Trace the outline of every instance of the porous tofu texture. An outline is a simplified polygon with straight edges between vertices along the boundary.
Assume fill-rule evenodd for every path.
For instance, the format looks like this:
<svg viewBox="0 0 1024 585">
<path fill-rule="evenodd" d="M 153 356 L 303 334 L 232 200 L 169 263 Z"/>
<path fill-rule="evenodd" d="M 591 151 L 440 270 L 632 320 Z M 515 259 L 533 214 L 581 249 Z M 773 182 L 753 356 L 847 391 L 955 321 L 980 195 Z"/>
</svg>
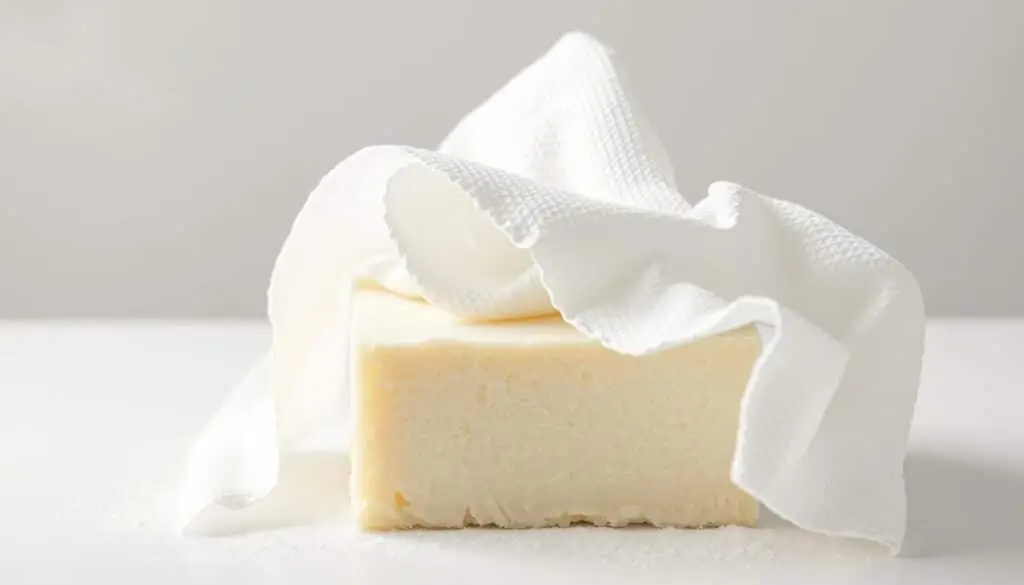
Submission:
<svg viewBox="0 0 1024 585">
<path fill-rule="evenodd" d="M 515 528 L 542 527 L 580 522 L 616 526 L 638 523 L 690 527 L 755 523 L 758 503 L 730 482 L 729 472 L 736 439 L 741 397 L 761 345 L 754 329 L 746 328 L 645 357 L 623 356 L 592 342 L 558 318 L 482 324 L 461 323 L 437 308 L 377 290 L 361 290 L 354 295 L 351 385 L 354 426 L 352 449 L 352 503 L 357 524 L 365 529 L 384 530 L 419 527 L 450 528 L 481 525 Z"/>
</svg>

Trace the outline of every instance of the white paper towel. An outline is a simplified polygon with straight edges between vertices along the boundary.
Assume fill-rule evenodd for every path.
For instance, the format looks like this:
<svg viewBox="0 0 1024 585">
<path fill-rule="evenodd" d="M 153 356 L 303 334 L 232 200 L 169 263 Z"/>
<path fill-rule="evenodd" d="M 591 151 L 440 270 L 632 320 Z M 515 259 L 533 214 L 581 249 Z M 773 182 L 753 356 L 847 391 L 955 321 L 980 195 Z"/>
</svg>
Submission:
<svg viewBox="0 0 1024 585">
<path fill-rule="evenodd" d="M 759 323 L 765 347 L 744 395 L 732 480 L 779 515 L 808 530 L 871 539 L 898 551 L 904 535 L 906 507 L 902 468 L 923 350 L 924 307 L 917 283 L 903 266 L 873 245 L 803 207 L 724 182 L 710 185 L 707 196 L 693 207 L 676 190 L 671 166 L 657 139 L 634 104 L 611 51 L 583 33 L 571 33 L 458 124 L 436 152 L 396 146 L 367 148 L 346 159 L 323 178 L 298 216 L 277 260 L 268 295 L 274 345 L 198 440 L 190 458 L 181 499 L 182 522 L 188 530 L 216 530 L 226 510 L 248 506 L 266 496 L 277 481 L 279 454 L 327 427 L 340 428 L 345 406 L 347 301 L 353 276 L 368 277 L 397 292 L 420 297 L 467 319 L 482 320 L 558 312 L 582 333 L 621 353 L 641 356 L 750 323 Z"/>
</svg>

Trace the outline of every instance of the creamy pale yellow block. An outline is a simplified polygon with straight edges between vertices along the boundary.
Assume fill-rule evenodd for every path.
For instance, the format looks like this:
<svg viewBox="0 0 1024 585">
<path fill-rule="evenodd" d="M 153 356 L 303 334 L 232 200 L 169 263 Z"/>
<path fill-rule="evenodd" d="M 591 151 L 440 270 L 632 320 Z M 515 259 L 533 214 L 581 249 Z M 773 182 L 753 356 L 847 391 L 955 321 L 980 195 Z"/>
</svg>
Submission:
<svg viewBox="0 0 1024 585">
<path fill-rule="evenodd" d="M 378 291 L 359 291 L 353 300 L 352 393 L 354 428 L 352 451 L 352 503 L 357 524 L 366 529 L 492 525 L 502 527 L 540 527 L 580 522 L 617 526 L 640 523 L 689 527 L 755 523 L 758 503 L 731 483 L 728 475 L 736 438 L 740 399 L 760 347 L 756 332 L 747 328 L 647 357 L 625 357 L 593 343 L 558 318 L 487 324 L 461 324 L 440 309 Z"/>
</svg>

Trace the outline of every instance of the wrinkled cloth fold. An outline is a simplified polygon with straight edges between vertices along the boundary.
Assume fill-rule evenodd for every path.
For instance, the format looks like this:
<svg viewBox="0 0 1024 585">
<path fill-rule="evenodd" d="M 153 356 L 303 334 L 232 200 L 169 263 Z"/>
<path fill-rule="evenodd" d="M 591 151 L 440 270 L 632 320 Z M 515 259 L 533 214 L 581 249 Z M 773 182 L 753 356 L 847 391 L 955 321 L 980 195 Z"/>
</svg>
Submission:
<svg viewBox="0 0 1024 585">
<path fill-rule="evenodd" d="M 777 514 L 810 531 L 870 539 L 899 551 L 907 522 L 902 464 L 920 376 L 925 314 L 919 285 L 903 266 L 880 249 L 804 207 L 725 182 L 713 183 L 704 197 L 693 205 L 678 193 L 668 157 L 635 102 L 611 51 L 587 34 L 571 33 L 464 118 L 435 151 L 399 146 L 368 147 L 345 159 L 321 180 L 298 215 L 275 264 L 268 295 L 273 337 L 270 353 L 239 386 L 194 446 L 181 493 L 181 525 L 196 531 L 210 508 L 239 509 L 264 499 L 277 482 L 279 454 L 345 419 L 349 298 L 354 281 L 368 279 L 398 294 L 422 298 L 468 321 L 484 321 L 560 313 L 569 324 L 611 350 L 628 355 L 647 355 L 751 323 L 758 324 L 763 348 L 744 394 L 731 473 L 733 481 Z"/>
</svg>

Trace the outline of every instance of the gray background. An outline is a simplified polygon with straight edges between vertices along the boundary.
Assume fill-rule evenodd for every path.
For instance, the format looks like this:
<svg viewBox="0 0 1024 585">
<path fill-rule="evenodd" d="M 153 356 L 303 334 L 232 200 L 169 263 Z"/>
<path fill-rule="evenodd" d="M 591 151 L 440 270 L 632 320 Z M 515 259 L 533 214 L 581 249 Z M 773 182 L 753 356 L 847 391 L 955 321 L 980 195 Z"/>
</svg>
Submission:
<svg viewBox="0 0 1024 585">
<path fill-rule="evenodd" d="M 642 105 L 670 150 L 682 190 L 693 201 L 714 180 L 727 179 L 813 207 L 888 250 L 917 273 L 932 314 L 1024 314 L 1024 190 L 1017 176 L 1024 163 L 1024 3 L 1012 0 L 645 2 L 519 0 L 491 2 L 349 1 L 0 1 L 0 317 L 230 317 L 263 315 L 265 288 L 275 254 L 307 193 L 334 163 L 364 145 L 379 143 L 435 144 L 462 115 L 569 29 L 587 30 L 619 51 Z"/>
</svg>

